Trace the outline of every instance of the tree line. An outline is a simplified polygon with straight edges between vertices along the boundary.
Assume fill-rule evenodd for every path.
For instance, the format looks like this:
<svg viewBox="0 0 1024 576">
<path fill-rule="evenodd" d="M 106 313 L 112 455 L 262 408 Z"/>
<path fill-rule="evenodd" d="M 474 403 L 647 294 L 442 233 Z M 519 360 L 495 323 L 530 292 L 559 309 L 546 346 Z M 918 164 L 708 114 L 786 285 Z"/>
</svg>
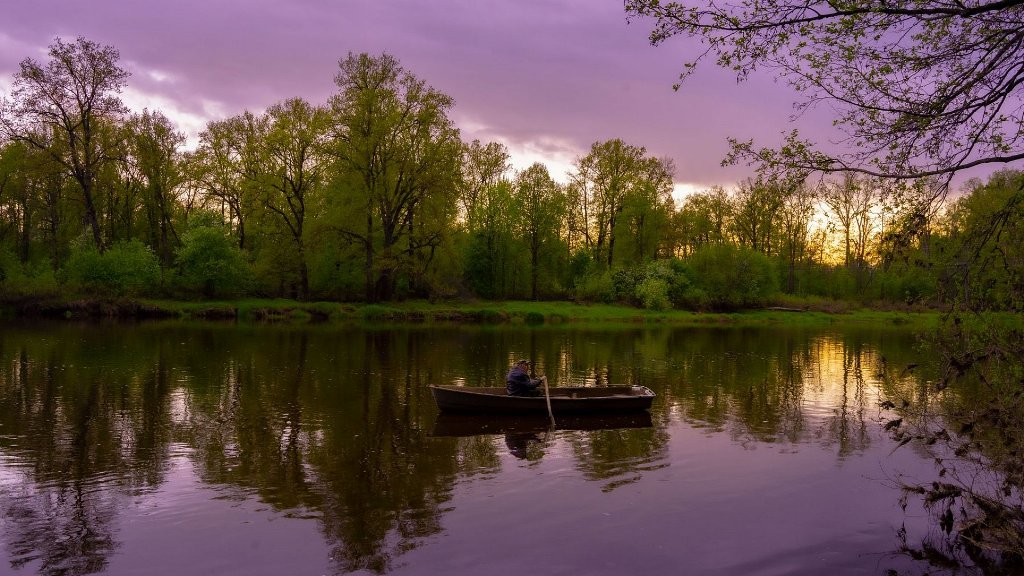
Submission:
<svg viewBox="0 0 1024 576">
<path fill-rule="evenodd" d="M 116 49 L 81 38 L 69 43 L 58 38 L 50 47 L 48 62 L 24 59 L 0 111 L 0 291 L 12 298 L 59 294 L 140 295 L 180 298 L 220 298 L 252 295 L 371 302 L 410 298 L 565 299 L 630 303 L 650 308 L 740 308 L 788 298 L 822 298 L 929 304 L 960 300 L 987 307 L 1016 308 L 1013 297 L 1000 298 L 1000 285 L 1019 274 L 1019 209 L 998 204 L 1023 178 L 1016 172 L 997 172 L 988 182 L 972 181 L 962 199 L 944 204 L 935 203 L 937 182 L 894 180 L 852 175 L 818 182 L 795 176 L 752 177 L 730 191 L 717 187 L 674 199 L 675 163 L 617 138 L 595 142 L 559 182 L 542 163 L 513 171 L 508 150 L 501 142 L 464 142 L 450 117 L 454 100 L 411 73 L 390 55 L 349 54 L 338 63 L 335 93 L 319 104 L 296 97 L 208 124 L 190 149 L 182 132 L 159 110 L 129 111 L 118 95 L 129 81 Z M 975 275 L 976 253 L 1003 264 Z M 978 236 L 993 220 L 1012 224 L 998 235 Z"/>
</svg>

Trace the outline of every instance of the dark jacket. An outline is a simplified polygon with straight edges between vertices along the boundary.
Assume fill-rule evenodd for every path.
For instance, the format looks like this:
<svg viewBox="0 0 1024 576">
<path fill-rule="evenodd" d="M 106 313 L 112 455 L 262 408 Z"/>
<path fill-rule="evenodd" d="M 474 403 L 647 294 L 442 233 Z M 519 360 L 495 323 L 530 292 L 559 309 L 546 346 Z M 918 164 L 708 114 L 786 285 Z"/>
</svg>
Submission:
<svg viewBox="0 0 1024 576">
<path fill-rule="evenodd" d="M 506 389 L 508 395 L 519 396 L 532 396 L 537 395 L 537 387 L 542 384 L 542 379 L 531 379 L 528 373 L 523 369 L 517 366 L 514 366 L 508 373 L 506 380 Z"/>
</svg>

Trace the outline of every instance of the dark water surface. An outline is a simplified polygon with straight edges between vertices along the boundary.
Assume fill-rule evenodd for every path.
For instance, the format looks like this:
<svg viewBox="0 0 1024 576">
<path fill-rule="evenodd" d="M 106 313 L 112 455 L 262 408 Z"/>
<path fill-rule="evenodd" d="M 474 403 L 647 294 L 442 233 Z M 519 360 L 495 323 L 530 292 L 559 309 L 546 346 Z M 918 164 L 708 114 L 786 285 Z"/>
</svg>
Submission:
<svg viewBox="0 0 1024 576">
<path fill-rule="evenodd" d="M 371 329 L 345 326 L 98 325 L 24 323 L 0 325 L 0 574 L 104 575 L 534 574 L 651 575 L 918 574 L 926 569 L 898 551 L 903 541 L 920 541 L 933 531 L 928 516 L 913 502 L 903 511 L 895 481 L 900 473 L 923 479 L 935 474 L 929 457 L 909 446 L 896 450 L 877 420 L 884 387 L 922 388 L 929 371 L 912 333 L 893 328 L 832 330 L 773 328 L 428 327 Z M 649 417 L 563 420 L 553 432 L 531 421 L 439 417 L 426 386 L 433 384 L 498 385 L 511 358 L 531 357 L 554 385 L 642 384 L 659 394 Z M 899 369 L 913 362 L 923 366 L 909 374 Z"/>
</svg>

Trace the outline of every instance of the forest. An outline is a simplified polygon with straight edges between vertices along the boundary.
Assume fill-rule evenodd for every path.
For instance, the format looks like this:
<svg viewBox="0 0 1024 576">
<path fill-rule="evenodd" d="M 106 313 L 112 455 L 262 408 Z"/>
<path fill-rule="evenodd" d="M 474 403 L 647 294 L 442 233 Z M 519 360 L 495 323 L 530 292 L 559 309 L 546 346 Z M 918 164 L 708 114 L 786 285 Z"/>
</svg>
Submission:
<svg viewBox="0 0 1024 576">
<path fill-rule="evenodd" d="M 946 181 L 934 177 L 890 179 L 853 173 L 812 176 L 810 172 L 755 173 L 732 188 L 712 187 L 683 196 L 673 194 L 678 175 L 672 159 L 654 156 L 642 145 L 612 137 L 596 142 L 561 176 L 540 163 L 515 171 L 505 144 L 463 140 L 451 117 L 454 100 L 405 68 L 392 55 L 347 54 L 335 70 L 336 92 L 324 103 L 296 97 L 209 123 L 194 143 L 159 110 L 130 111 L 119 97 L 130 79 L 115 48 L 79 38 L 72 42 L 55 39 L 46 62 L 25 58 L 0 106 L 0 297 L 11 300 L 68 296 L 169 298 L 187 300 L 260 296 L 312 300 L 382 302 L 407 299 L 563 300 L 620 303 L 652 309 L 733 310 L 774 304 L 804 306 L 836 300 L 887 308 L 925 309 L 955 305 L 961 309 L 1017 310 L 1024 260 L 1024 213 L 1014 198 L 1024 173 L 1004 168 L 947 194 Z"/>
</svg>

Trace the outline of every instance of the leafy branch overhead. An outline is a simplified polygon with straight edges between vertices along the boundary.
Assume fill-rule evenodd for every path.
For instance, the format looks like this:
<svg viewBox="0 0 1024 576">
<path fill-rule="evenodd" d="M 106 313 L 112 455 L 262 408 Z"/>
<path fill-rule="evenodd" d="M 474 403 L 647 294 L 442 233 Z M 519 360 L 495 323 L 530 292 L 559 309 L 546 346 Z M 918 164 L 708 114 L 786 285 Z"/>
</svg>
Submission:
<svg viewBox="0 0 1024 576">
<path fill-rule="evenodd" d="M 817 171 L 860 171 L 879 176 L 903 178 L 951 174 L 973 166 L 1007 163 L 1024 158 L 1024 139 L 1020 85 L 1024 79 L 1024 1 L 924 1 L 902 2 L 795 0 L 742 0 L 738 2 L 661 2 L 657 0 L 625 0 L 626 12 L 633 18 L 655 21 L 649 40 L 657 46 L 674 37 L 692 37 L 702 44 L 685 61 L 677 89 L 707 58 L 734 72 L 741 81 L 760 68 L 784 78 L 801 96 L 798 111 L 824 103 L 836 110 L 835 126 L 844 134 L 838 143 L 847 151 L 835 154 L 822 152 L 795 132 L 788 135 L 784 150 L 758 149 L 749 141 L 734 140 L 729 162 L 742 161 L 768 168 L 788 167 Z"/>
</svg>

